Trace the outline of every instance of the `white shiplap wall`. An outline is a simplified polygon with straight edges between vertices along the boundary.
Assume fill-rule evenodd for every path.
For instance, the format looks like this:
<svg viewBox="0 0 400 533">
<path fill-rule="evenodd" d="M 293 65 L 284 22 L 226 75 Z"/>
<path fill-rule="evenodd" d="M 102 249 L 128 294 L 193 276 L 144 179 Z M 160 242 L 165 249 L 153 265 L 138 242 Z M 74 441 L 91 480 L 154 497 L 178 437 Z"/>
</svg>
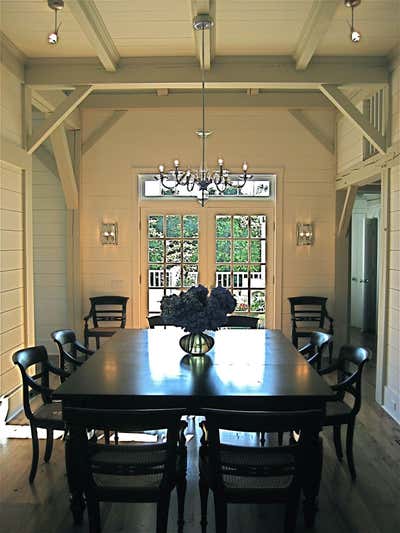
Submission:
<svg viewBox="0 0 400 533">
<path fill-rule="evenodd" d="M 22 171 L 2 161 L 0 152 L 0 304 L 0 354 L 0 396 L 8 393 L 19 384 L 20 377 L 17 369 L 13 364 L 11 358 L 13 352 L 22 347 L 26 342 L 24 317 L 25 313 L 24 286 L 24 187 Z M 21 81 L 2 65 L 0 65 L 1 88 L 0 109 L 0 119 L 2 136 L 14 144 L 21 145 Z M 10 397 L 10 414 L 20 406 L 21 400 L 20 391 Z"/>
<path fill-rule="evenodd" d="M 33 184 L 33 245 L 34 279 L 35 327 L 36 344 L 44 344 L 50 353 L 56 353 L 54 342 L 50 340 L 50 334 L 53 330 L 67 327 L 67 247 L 66 243 L 67 235 L 67 214 L 63 191 L 59 178 L 41 163 L 37 157 L 33 156 L 32 180 Z"/>
</svg>

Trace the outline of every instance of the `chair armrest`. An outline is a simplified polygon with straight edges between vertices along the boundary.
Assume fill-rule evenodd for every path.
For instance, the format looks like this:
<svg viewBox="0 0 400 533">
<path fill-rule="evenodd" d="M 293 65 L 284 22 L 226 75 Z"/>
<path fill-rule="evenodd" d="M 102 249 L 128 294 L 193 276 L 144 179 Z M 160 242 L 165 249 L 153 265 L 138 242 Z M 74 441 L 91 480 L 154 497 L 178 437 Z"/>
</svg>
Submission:
<svg viewBox="0 0 400 533">
<path fill-rule="evenodd" d="M 82 345 L 79 341 L 75 341 L 74 345 L 77 350 L 82 353 L 89 356 L 94 354 L 95 353 L 94 351 L 89 349 Z"/>
<path fill-rule="evenodd" d="M 47 362 L 46 365 L 49 371 L 54 374 L 64 378 L 66 378 L 70 376 L 70 373 L 61 368 L 57 367 L 55 367 L 49 362 Z"/>
<path fill-rule="evenodd" d="M 312 347 L 312 346 L 310 343 L 306 345 L 299 349 L 298 348 L 298 352 L 302 355 L 305 355 L 311 351 Z"/>
<path fill-rule="evenodd" d="M 85 323 L 85 328 L 89 327 L 88 326 L 88 321 L 92 316 L 92 311 L 90 311 L 83 319 Z"/>
<path fill-rule="evenodd" d="M 178 444 L 180 449 L 186 449 L 186 442 L 185 431 L 188 426 L 187 422 L 183 420 L 180 420 L 179 424 L 178 437 Z"/>
<path fill-rule="evenodd" d="M 67 352 L 65 350 L 63 353 L 64 360 L 65 359 L 75 366 L 78 367 L 82 366 L 83 365 L 83 361 L 80 361 Z M 69 377 L 67 376 L 61 376 L 64 377 Z"/>
<path fill-rule="evenodd" d="M 313 366 L 313 364 L 317 361 L 320 354 L 318 353 L 316 354 L 315 354 L 308 359 L 307 360 L 308 363 L 312 366 Z M 322 371 L 318 372 L 321 374 Z"/>
<path fill-rule="evenodd" d="M 25 374 L 24 379 L 29 385 L 32 389 L 40 394 L 45 398 L 50 400 L 53 390 L 48 387 L 39 384 L 34 381 L 34 379 L 39 376 L 34 376 L 32 377 L 27 374 Z"/>
<path fill-rule="evenodd" d="M 336 363 L 332 364 L 332 365 L 320 370 L 319 373 L 321 375 L 323 375 L 328 374 L 337 370 L 338 370 L 338 367 Z"/>
</svg>

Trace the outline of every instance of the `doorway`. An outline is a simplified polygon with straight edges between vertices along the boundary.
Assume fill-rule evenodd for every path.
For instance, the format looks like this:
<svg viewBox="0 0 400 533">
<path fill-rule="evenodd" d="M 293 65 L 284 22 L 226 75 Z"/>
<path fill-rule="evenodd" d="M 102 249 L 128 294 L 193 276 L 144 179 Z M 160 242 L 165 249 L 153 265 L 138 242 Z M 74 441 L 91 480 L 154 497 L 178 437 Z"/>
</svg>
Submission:
<svg viewBox="0 0 400 533">
<path fill-rule="evenodd" d="M 377 324 L 378 316 L 377 308 L 379 299 L 378 271 L 380 247 L 379 239 L 381 219 L 381 185 L 378 181 L 359 188 L 353 207 L 351 228 L 350 249 L 350 312 L 349 335 L 351 344 L 363 345 L 370 348 L 373 354 L 372 367 L 376 367 Z"/>
</svg>

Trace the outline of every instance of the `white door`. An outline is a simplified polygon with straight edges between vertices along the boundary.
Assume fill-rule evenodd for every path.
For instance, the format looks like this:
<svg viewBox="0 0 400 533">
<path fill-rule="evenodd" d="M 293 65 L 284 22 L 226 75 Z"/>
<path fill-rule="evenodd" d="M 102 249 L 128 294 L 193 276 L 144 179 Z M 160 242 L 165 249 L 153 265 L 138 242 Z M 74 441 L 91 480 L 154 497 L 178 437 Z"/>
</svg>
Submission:
<svg viewBox="0 0 400 533">
<path fill-rule="evenodd" d="M 365 286 L 364 282 L 365 276 L 364 268 L 365 246 L 365 213 L 353 213 L 352 217 L 351 242 L 351 326 L 362 329 L 363 328 L 364 312 Z"/>
</svg>

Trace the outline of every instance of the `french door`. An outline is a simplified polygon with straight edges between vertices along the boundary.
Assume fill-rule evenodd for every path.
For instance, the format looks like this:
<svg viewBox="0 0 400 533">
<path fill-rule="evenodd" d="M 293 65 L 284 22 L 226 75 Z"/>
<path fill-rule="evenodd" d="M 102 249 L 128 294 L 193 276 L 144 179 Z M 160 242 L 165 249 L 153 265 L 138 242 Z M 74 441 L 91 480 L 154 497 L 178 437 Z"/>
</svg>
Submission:
<svg viewBox="0 0 400 533">
<path fill-rule="evenodd" d="M 226 207 L 199 207 L 180 202 L 172 202 L 161 206 L 160 202 L 141 208 L 141 270 L 140 274 L 141 286 L 141 325 L 146 326 L 146 316 L 160 313 L 160 302 L 163 295 L 178 294 L 182 290 L 186 290 L 193 285 L 202 284 L 210 288 L 219 285 L 230 289 L 237 301 L 236 313 L 258 316 L 260 324 L 269 327 L 273 327 L 273 266 L 274 262 L 273 209 L 255 202 L 247 207 L 241 207 L 235 202 Z"/>
</svg>

